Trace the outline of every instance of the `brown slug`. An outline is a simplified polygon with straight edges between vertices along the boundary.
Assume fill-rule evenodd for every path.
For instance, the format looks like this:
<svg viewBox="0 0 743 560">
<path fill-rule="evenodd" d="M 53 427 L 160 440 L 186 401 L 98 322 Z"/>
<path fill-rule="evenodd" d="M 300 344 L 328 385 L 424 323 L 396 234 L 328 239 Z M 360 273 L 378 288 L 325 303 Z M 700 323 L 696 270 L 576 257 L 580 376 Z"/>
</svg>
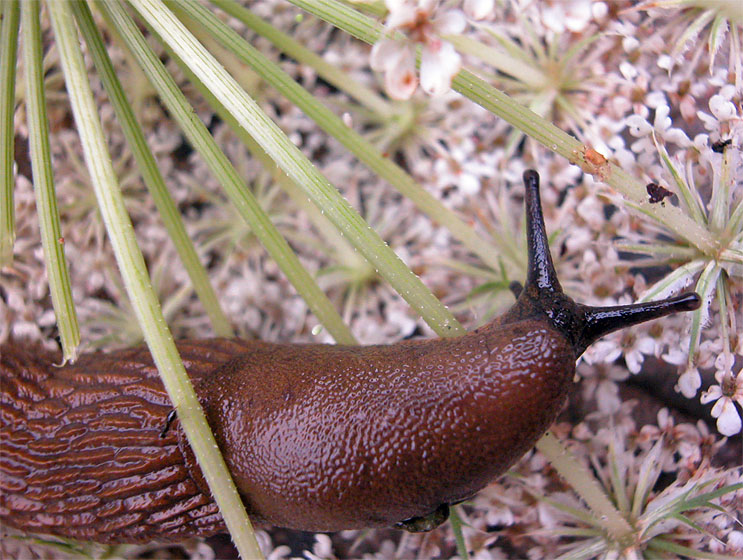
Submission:
<svg viewBox="0 0 743 560">
<path fill-rule="evenodd" d="M 220 339 L 180 342 L 178 348 L 250 516 L 257 521 L 301 530 L 324 531 L 396 525 L 412 530 L 429 530 L 446 519 L 449 505 L 468 499 L 512 465 L 544 434 L 562 407 L 575 372 L 576 359 L 594 340 L 616 329 L 699 306 L 699 296 L 690 293 L 660 301 L 615 307 L 590 307 L 576 303 L 563 293 L 552 265 L 540 204 L 537 172 L 524 173 L 529 260 L 527 281 L 512 309 L 489 324 L 458 338 L 410 341 L 365 347 L 312 344 L 297 345 Z M 56 357 L 15 343 L 0 346 L 0 523 L 20 530 L 102 542 L 127 542 L 209 536 L 225 528 L 178 423 L 164 430 L 171 407 L 147 348 L 84 355 L 74 364 L 54 367 Z"/>
</svg>

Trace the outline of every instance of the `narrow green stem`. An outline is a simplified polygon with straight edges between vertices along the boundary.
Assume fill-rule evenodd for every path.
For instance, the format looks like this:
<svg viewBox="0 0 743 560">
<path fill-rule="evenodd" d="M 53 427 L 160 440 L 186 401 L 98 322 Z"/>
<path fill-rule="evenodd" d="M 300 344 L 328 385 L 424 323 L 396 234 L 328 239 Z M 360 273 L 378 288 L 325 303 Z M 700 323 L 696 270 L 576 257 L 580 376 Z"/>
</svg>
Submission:
<svg viewBox="0 0 743 560">
<path fill-rule="evenodd" d="M 512 56 L 504 50 L 488 46 L 473 38 L 463 35 L 449 35 L 444 38 L 455 46 L 458 51 L 478 58 L 501 72 L 514 77 L 533 88 L 538 89 L 544 88 L 546 80 L 544 74 L 533 66 Z"/>
<path fill-rule="evenodd" d="M 30 0 L 21 3 L 23 38 L 23 59 L 25 71 L 26 95 L 29 141 L 35 195 L 50 291 L 62 343 L 63 361 L 74 361 L 77 357 L 80 340 L 79 326 L 72 296 L 70 277 L 64 253 L 64 239 L 61 232 L 51 161 L 48 120 L 46 110 L 42 56 L 41 32 L 39 19 L 40 7 L 38 0 Z"/>
<path fill-rule="evenodd" d="M 349 6 L 335 0 L 288 0 L 294 5 L 333 25 L 366 43 L 373 44 L 384 35 L 384 28 L 370 17 Z"/>
<path fill-rule="evenodd" d="M 729 209 L 730 215 L 722 234 L 724 239 L 731 240 L 743 233 L 743 198 L 739 198 L 736 206 Z M 727 148 L 723 154 L 722 160 L 721 181 L 735 181 L 733 170 L 736 156 L 732 148 Z M 732 204 L 732 199 L 727 204 Z"/>
<path fill-rule="evenodd" d="M 15 240 L 14 179 L 13 169 L 14 153 L 14 123 L 16 64 L 19 22 L 19 3 L 15 1 L 7 1 L 2 3 L 2 26 L 0 30 L 0 268 L 13 262 L 13 248 Z"/>
<path fill-rule="evenodd" d="M 353 254 L 358 258 L 363 259 L 342 235 L 325 217 L 321 210 L 308 199 L 306 194 L 280 169 L 252 136 L 234 118 L 217 98 L 213 96 L 209 88 L 190 72 L 187 66 L 181 64 L 181 68 L 191 82 L 199 91 L 220 118 L 244 144 L 252 156 L 260 162 L 264 169 L 270 172 L 273 178 L 290 197 L 298 207 L 306 213 L 318 231 L 325 239 L 328 245 L 335 247 L 339 254 Z M 207 34 L 203 29 L 199 29 L 202 20 L 188 20 L 191 29 L 197 37 L 205 41 L 207 36 L 214 44 L 208 44 L 209 49 L 227 67 L 223 57 L 216 52 L 222 49 L 225 55 L 229 53 L 212 40 L 212 36 Z M 358 344 L 350 331 L 347 337 L 340 339 L 336 337 L 336 342 L 344 344 Z M 340 325 L 323 324 L 331 333 L 346 328 L 342 320 Z M 181 60 L 174 56 L 175 60 Z"/>
<path fill-rule="evenodd" d="M 462 529 L 462 521 L 457 508 L 459 506 L 452 506 L 450 512 L 449 520 L 455 539 L 458 556 L 463 560 L 467 560 L 470 558 L 469 553 Z"/>
<path fill-rule="evenodd" d="M 703 302 L 711 301 L 718 276 L 722 273 L 722 269 L 716 260 L 700 261 L 699 266 L 706 265 L 698 277 L 695 289 Z M 689 366 L 696 358 L 697 350 L 701 341 L 702 332 L 705 327 L 705 322 L 708 317 L 704 311 L 705 307 L 703 306 L 692 314 L 691 325 L 689 331 L 689 347 L 688 354 Z M 688 266 L 693 263 L 689 263 L 684 266 Z"/>
<path fill-rule="evenodd" d="M 155 159 L 148 146 L 141 128 L 136 120 L 133 110 L 127 99 L 87 5 L 75 2 L 73 6 L 78 23 L 86 41 L 103 84 L 108 94 L 128 143 L 137 162 L 137 167 L 140 171 L 187 272 L 195 290 L 210 318 L 216 335 L 224 337 L 234 336 L 232 328 L 218 301 L 207 274 L 189 237 L 175 202 L 168 191 Z"/>
<path fill-rule="evenodd" d="M 621 193 L 625 198 L 643 208 L 648 216 L 661 223 L 680 238 L 684 239 L 708 256 L 714 256 L 719 249 L 718 242 L 711 233 L 675 206 L 669 205 L 649 204 L 644 183 L 610 162 L 597 165 L 587 155 L 592 153 L 589 148 L 534 112 L 515 101 L 468 70 L 463 69 L 453 79 L 452 88 L 528 135 L 552 151 L 564 157 L 569 161 Z M 375 43 L 384 31 L 381 25 L 358 11 L 335 0 L 288 0 L 293 4 L 368 43 Z"/>
<path fill-rule="evenodd" d="M 223 45 L 237 55 L 263 78 L 319 125 L 327 133 L 335 138 L 373 171 L 388 182 L 402 194 L 413 201 L 421 210 L 447 229 L 470 250 L 492 267 L 497 267 L 497 256 L 491 246 L 480 238 L 473 230 L 453 212 L 445 207 L 439 200 L 424 189 L 398 165 L 380 153 L 378 149 L 348 126 L 337 116 L 297 83 L 277 65 L 240 37 L 237 33 L 202 6 L 194 2 L 168 2 L 179 14 L 181 10 L 197 21 Z M 247 9 L 235 7 L 229 13 L 242 21 L 251 13 Z"/>
<path fill-rule="evenodd" d="M 252 192 L 245 187 L 244 181 L 201 121 L 194 116 L 193 109 L 178 86 L 171 77 L 132 20 L 115 2 L 105 2 L 100 4 L 104 11 L 104 15 L 119 32 L 127 47 L 136 59 L 170 113 L 194 148 L 202 157 L 223 188 L 236 210 L 249 225 L 254 233 L 319 320 L 338 343 L 351 344 L 355 339 L 332 304 L 300 262 L 296 255 L 262 209 Z M 199 78 L 183 63 L 184 71 L 194 79 Z M 171 51 L 171 56 L 180 61 L 178 53 Z M 204 86 L 204 92 L 208 99 L 211 95 Z"/>
<path fill-rule="evenodd" d="M 714 181 L 712 199 L 710 202 L 710 208 L 709 223 L 713 231 L 721 233 L 725 231 L 730 214 L 730 210 L 732 202 L 732 189 L 734 188 L 735 180 L 734 171 L 735 165 L 733 153 L 736 150 L 731 146 L 723 151 L 719 175 L 713 177 Z"/>
<path fill-rule="evenodd" d="M 394 285 L 402 297 L 419 313 L 426 316 L 431 327 L 442 336 L 454 329 L 462 328 L 448 310 L 370 227 L 327 180 L 239 85 L 164 5 L 153 0 L 132 0 L 132 4 L 152 28 L 203 82 L 211 84 L 213 93 L 261 145 L 272 158 L 306 193 L 374 267 L 380 275 Z"/>
<path fill-rule="evenodd" d="M 267 39 L 283 52 L 297 61 L 312 68 L 326 81 L 378 114 L 384 115 L 392 112 L 389 103 L 377 93 L 351 77 L 339 67 L 329 63 L 324 59 L 308 49 L 288 35 L 279 30 L 233 0 L 210 0 L 213 4 L 244 23 L 248 28 Z"/>
<path fill-rule="evenodd" d="M 127 212 L 106 145 L 106 141 L 91 88 L 87 80 L 87 70 L 81 53 L 70 4 L 65 2 L 49 1 L 47 5 L 52 22 L 64 72 L 67 88 L 85 159 L 99 205 L 129 297 L 143 331 L 144 336 L 168 393 L 177 411 L 180 422 L 228 527 L 243 558 L 261 558 L 261 553 L 252 533 L 247 515 L 214 439 L 166 324 L 158 301 L 150 282 L 144 260 L 135 238 L 132 224 Z"/>
</svg>

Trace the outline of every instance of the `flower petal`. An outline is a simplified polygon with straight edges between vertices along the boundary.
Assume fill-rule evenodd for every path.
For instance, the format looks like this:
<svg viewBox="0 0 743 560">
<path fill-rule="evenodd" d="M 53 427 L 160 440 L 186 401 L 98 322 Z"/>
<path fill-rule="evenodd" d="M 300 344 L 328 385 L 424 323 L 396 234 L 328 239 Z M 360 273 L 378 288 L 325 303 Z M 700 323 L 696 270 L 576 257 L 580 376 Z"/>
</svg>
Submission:
<svg viewBox="0 0 743 560">
<path fill-rule="evenodd" d="M 651 125 L 642 116 L 638 115 L 632 115 L 625 120 L 626 124 L 629 129 L 630 134 L 635 137 L 642 137 L 648 134 L 653 130 Z"/>
<path fill-rule="evenodd" d="M 389 68 L 385 74 L 385 88 L 390 97 L 401 100 L 409 99 L 416 90 L 418 83 L 415 66 L 414 57 L 411 51 L 410 56 L 400 56 L 395 65 Z"/>
<path fill-rule="evenodd" d="M 733 402 L 729 399 L 721 399 L 718 403 L 722 403 L 722 406 L 718 416 L 717 425 L 718 430 L 722 435 L 729 436 L 733 436 L 741 431 L 741 419 Z"/>
<path fill-rule="evenodd" d="M 441 35 L 454 34 L 462 33 L 466 26 L 466 19 L 463 12 L 457 10 L 450 10 L 443 13 L 434 20 L 433 25 L 436 32 Z"/>
<path fill-rule="evenodd" d="M 464 0 L 464 4 L 463 8 L 466 15 L 472 19 L 477 20 L 485 19 L 487 17 L 493 12 L 494 6 L 494 0 Z"/>
<path fill-rule="evenodd" d="M 389 11 L 386 21 L 386 26 L 391 29 L 396 29 L 404 26 L 413 24 L 416 20 L 418 9 L 416 3 L 403 0 L 386 0 L 386 5 Z"/>
<path fill-rule="evenodd" d="M 437 45 L 432 44 L 426 45 L 423 50 L 421 61 L 421 85 L 424 91 L 433 96 L 438 96 L 448 91 L 451 86 L 451 81 L 453 77 L 459 70 L 461 66 L 461 57 L 450 43 L 442 42 Z"/>
<path fill-rule="evenodd" d="M 736 114 L 735 105 L 726 99 L 721 95 L 713 95 L 709 102 L 709 107 L 716 118 L 721 121 L 725 121 L 735 117 Z"/>
<path fill-rule="evenodd" d="M 396 41 L 388 39 L 382 39 L 373 45 L 370 56 L 370 64 L 372 69 L 378 72 L 384 72 L 393 67 L 398 61 L 402 45 Z"/>
<path fill-rule="evenodd" d="M 698 390 L 701 386 L 701 376 L 696 368 L 689 368 L 679 378 L 677 387 L 686 398 L 692 398 L 696 395 Z"/>
<path fill-rule="evenodd" d="M 707 404 L 713 401 L 720 399 L 723 395 L 720 385 L 712 385 L 708 390 L 704 392 L 700 398 L 701 404 Z M 714 411 L 713 409 L 713 417 L 714 415 Z"/>
</svg>

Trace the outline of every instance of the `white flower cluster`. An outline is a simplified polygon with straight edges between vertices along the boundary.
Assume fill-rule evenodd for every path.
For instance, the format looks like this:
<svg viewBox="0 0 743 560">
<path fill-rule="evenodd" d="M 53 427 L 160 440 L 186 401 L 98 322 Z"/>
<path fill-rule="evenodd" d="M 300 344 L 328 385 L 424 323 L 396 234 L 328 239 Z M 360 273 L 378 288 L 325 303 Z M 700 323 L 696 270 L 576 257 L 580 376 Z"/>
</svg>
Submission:
<svg viewBox="0 0 743 560">
<path fill-rule="evenodd" d="M 255 85 L 255 98 L 430 288 L 465 319 L 481 321 L 513 302 L 505 284 L 523 272 L 521 172 L 536 167 L 543 176 L 543 204 L 562 287 L 577 300 L 594 306 L 634 302 L 671 270 L 676 274 L 666 286 L 668 294 L 691 288 L 712 261 L 656 223 L 626 210 L 616 193 L 450 89 L 452 78 L 466 64 L 533 110 L 566 129 L 631 174 L 663 185 L 677 194 L 663 203 L 687 211 L 677 186 L 683 183 L 707 224 L 720 224 L 716 238 L 731 240 L 720 254 L 718 281 L 710 283 L 693 353 L 688 317 L 678 316 L 610 335 L 590 348 L 579 365 L 580 395 L 590 413 L 576 426 L 555 425 L 554 431 L 607 482 L 613 455 L 626 476 L 638 472 L 654 447 L 659 467 L 678 478 L 667 494 L 677 498 L 688 481 L 707 478 L 715 453 L 726 445 L 701 421 L 683 421 L 664 410 L 643 421 L 633 419 L 652 405 L 649 399 L 637 407 L 625 398 L 625 381 L 664 362 L 679 369 L 678 390 L 708 406 L 723 436 L 740 433 L 743 404 L 743 337 L 740 332 L 741 268 L 723 258 L 743 252 L 742 232 L 723 229 L 743 198 L 740 150 L 743 145 L 742 96 L 726 46 L 718 48 L 712 68 L 703 55 L 706 38 L 679 52 L 667 40 L 683 6 L 648 16 L 643 9 L 618 10 L 613 2 L 505 0 L 386 0 L 385 36 L 370 49 L 310 17 L 301 18 L 281 0 L 257 0 L 250 8 L 382 99 L 380 112 L 319 79 L 314 70 L 292 61 L 279 60 L 288 72 L 400 165 L 424 187 L 500 249 L 501 270 L 488 267 L 360 163 L 299 110 L 262 85 Z M 328 334 L 313 335 L 314 318 L 225 198 L 201 158 L 189 152 L 147 87 L 140 84 L 138 112 L 167 183 L 182 212 L 225 311 L 240 333 L 268 340 L 329 341 Z M 357 255 L 333 246 L 275 185 L 273 174 L 261 166 L 199 96 L 193 95 L 197 116 L 204 120 L 257 197 L 363 342 L 380 344 L 429 330 Z M 66 247 L 85 339 L 129 345 L 140 337 L 117 278 L 116 268 L 68 122 L 64 92 L 49 79 L 53 146 Z M 554 557 L 562 553 L 544 527 L 559 528 L 566 517 L 534 496 L 560 497 L 568 495 L 539 453 L 530 453 L 517 468 L 519 479 L 503 478 L 466 505 L 466 534 L 474 558 Z M 15 194 L 18 238 L 13 266 L 0 270 L 0 339 L 52 340 L 55 333 L 32 190 L 20 158 Z M 130 155 L 108 108 L 103 120 L 140 240 L 176 337 L 211 336 L 209 324 L 167 239 L 154 206 L 134 172 Z M 342 553 L 367 558 L 448 556 L 456 553 L 447 528 L 422 536 L 373 532 L 318 536 L 305 552 L 280 545 L 268 553 L 270 558 L 329 558 Z M 675 524 L 667 534 L 706 551 L 743 555 L 743 536 L 730 517 L 690 514 L 716 538 L 693 536 Z M 453 47 L 459 34 L 487 46 L 486 55 Z M 656 247 L 664 256 L 647 262 L 630 258 L 631 248 Z M 510 68 L 487 59 L 500 48 L 519 62 Z M 715 215 L 715 193 L 725 192 L 729 214 Z M 738 492 L 726 504 L 740 511 L 743 499 Z M 100 106 L 109 108 L 105 94 L 96 90 Z M 719 286 L 730 299 L 714 299 Z M 267 550 L 272 537 L 260 532 Z M 114 62 L 127 67 L 120 52 Z"/>
</svg>

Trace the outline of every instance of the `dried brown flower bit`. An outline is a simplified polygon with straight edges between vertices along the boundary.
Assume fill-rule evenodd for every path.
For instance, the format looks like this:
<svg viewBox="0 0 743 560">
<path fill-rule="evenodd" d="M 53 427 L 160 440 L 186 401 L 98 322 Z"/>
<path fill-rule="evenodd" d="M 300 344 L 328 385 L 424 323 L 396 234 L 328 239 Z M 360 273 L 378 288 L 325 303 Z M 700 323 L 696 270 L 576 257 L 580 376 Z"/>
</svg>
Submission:
<svg viewBox="0 0 743 560">
<path fill-rule="evenodd" d="M 655 182 L 651 182 L 646 185 L 646 190 L 649 196 L 648 201 L 652 204 L 662 203 L 664 199 L 674 195 L 673 192 Z"/>
</svg>

